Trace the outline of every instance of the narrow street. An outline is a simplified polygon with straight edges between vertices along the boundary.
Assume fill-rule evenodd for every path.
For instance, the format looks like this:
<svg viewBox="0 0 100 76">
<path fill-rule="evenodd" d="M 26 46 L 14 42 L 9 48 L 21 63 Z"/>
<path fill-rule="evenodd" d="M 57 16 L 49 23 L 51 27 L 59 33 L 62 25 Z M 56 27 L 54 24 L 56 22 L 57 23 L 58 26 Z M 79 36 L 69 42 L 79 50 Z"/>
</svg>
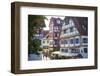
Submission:
<svg viewBox="0 0 100 76">
<path fill-rule="evenodd" d="M 43 53 L 38 54 L 40 55 L 34 54 L 29 54 L 28 60 L 50 60 L 50 58 L 43 55 Z"/>
</svg>

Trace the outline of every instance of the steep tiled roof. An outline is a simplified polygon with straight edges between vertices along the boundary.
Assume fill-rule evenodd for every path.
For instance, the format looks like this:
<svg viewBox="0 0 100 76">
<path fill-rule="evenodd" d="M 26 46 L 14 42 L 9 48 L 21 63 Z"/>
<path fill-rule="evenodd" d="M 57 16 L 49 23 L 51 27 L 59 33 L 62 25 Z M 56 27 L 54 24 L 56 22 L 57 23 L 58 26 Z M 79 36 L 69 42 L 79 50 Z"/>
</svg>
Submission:
<svg viewBox="0 0 100 76">
<path fill-rule="evenodd" d="M 88 35 L 88 18 L 86 17 L 72 17 L 68 16 L 64 18 L 67 19 L 72 19 L 74 21 L 75 25 L 75 26 L 81 35 Z"/>
</svg>

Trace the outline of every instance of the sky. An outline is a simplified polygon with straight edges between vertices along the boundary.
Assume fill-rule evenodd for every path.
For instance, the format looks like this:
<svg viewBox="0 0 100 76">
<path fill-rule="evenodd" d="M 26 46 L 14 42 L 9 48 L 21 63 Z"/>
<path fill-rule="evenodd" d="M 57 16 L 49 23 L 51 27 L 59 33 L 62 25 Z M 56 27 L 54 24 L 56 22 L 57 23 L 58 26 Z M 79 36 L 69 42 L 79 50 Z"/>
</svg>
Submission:
<svg viewBox="0 0 100 76">
<path fill-rule="evenodd" d="M 64 17 L 65 16 L 44 16 L 48 19 L 45 19 L 45 21 L 46 27 L 42 28 L 45 30 L 49 30 L 49 24 L 51 17 L 58 18 L 58 17 L 62 19 L 63 21 Z"/>
</svg>

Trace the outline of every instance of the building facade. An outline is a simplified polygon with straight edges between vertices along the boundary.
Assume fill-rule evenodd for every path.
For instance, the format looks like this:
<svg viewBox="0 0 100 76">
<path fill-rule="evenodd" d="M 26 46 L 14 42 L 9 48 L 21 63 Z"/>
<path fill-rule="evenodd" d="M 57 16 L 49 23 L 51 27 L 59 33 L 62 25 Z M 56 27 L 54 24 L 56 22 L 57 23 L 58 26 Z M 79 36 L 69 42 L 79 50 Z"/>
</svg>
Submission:
<svg viewBox="0 0 100 76">
<path fill-rule="evenodd" d="M 64 19 L 61 31 L 60 40 L 60 55 L 65 56 L 73 57 L 78 56 L 80 58 L 87 58 L 88 56 L 88 35 L 87 30 L 88 32 L 87 28 L 88 30 L 88 22 L 87 24 L 88 19 L 85 17 L 65 17 L 65 19 Z"/>
<path fill-rule="evenodd" d="M 59 18 L 55 18 L 53 17 L 50 19 L 49 28 L 48 32 L 46 32 L 42 33 L 46 35 L 43 35 L 42 41 L 42 45 L 43 51 L 47 51 L 54 56 L 55 55 L 59 57 L 57 58 L 68 58 L 66 57 L 74 58 L 87 58 L 88 56 L 88 18 L 86 17 L 69 17 L 67 16 L 63 19 L 65 20 L 63 20 Z M 54 58 L 56 59 L 55 56 Z"/>
<path fill-rule="evenodd" d="M 49 31 L 43 31 L 43 38 L 41 40 L 41 47 L 42 47 L 44 52 L 50 51 L 49 50 L 49 38 L 48 40 L 49 36 Z"/>
<path fill-rule="evenodd" d="M 62 20 L 59 18 L 53 18 L 53 16 L 50 20 L 49 27 L 49 38 L 50 44 L 49 49 L 55 51 L 59 51 L 60 49 L 60 42 L 59 44 L 60 40 L 60 35 L 62 24 Z"/>
</svg>

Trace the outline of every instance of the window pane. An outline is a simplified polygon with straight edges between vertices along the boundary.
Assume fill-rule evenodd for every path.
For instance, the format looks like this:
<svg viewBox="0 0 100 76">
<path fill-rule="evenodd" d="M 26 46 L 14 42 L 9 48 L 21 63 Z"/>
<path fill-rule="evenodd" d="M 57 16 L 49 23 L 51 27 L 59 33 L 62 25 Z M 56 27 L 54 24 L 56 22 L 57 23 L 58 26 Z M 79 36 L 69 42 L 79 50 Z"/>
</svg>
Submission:
<svg viewBox="0 0 100 76">
<path fill-rule="evenodd" d="M 68 49 L 65 49 L 66 54 L 68 51 Z"/>
<path fill-rule="evenodd" d="M 76 49 L 76 53 L 80 53 L 80 49 Z"/>
<path fill-rule="evenodd" d="M 61 51 L 65 53 L 69 52 L 68 51 L 68 49 L 62 49 Z"/>
<path fill-rule="evenodd" d="M 73 32 L 74 30 L 74 28 L 72 27 L 70 27 L 70 32 Z"/>
<path fill-rule="evenodd" d="M 79 42 L 79 38 L 76 38 L 75 41 L 77 45 Z"/>
<path fill-rule="evenodd" d="M 58 40 L 54 40 L 55 44 L 55 45 L 59 44 L 59 41 Z"/>
<path fill-rule="evenodd" d="M 42 42 L 45 43 L 45 41 Z"/>
<path fill-rule="evenodd" d="M 87 48 L 84 48 L 84 53 L 87 53 Z"/>
<path fill-rule="evenodd" d="M 68 44 L 68 40 L 64 40 L 64 43 L 67 44 Z"/>
<path fill-rule="evenodd" d="M 87 38 L 83 38 L 83 43 L 88 43 L 88 39 Z"/>
<path fill-rule="evenodd" d="M 64 34 L 66 34 L 66 30 L 64 30 Z"/>
<path fill-rule="evenodd" d="M 75 49 L 71 49 L 71 53 L 75 53 Z"/>
<path fill-rule="evenodd" d="M 62 53 L 64 50 L 65 49 L 61 49 Z"/>
<path fill-rule="evenodd" d="M 70 39 L 70 44 L 73 44 L 74 43 L 74 39 Z"/>
</svg>

